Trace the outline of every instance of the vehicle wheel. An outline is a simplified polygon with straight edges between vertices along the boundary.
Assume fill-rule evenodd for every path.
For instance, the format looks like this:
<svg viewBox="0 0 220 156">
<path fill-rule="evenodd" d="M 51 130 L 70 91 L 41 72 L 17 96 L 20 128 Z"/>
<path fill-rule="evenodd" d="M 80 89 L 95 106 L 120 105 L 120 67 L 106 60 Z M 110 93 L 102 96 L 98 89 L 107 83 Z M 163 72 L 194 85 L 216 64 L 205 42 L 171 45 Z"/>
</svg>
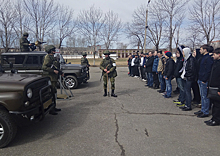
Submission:
<svg viewBox="0 0 220 156">
<path fill-rule="evenodd" d="M 74 76 L 69 75 L 65 77 L 63 83 L 64 87 L 67 88 L 74 89 L 78 87 L 78 82 L 76 77 Z"/>
<path fill-rule="evenodd" d="M 9 113 L 5 111 L 1 110 L 0 111 L 0 148 L 2 148 L 6 146 L 12 141 L 15 136 L 17 132 L 17 127 L 15 123 L 12 119 Z"/>
</svg>

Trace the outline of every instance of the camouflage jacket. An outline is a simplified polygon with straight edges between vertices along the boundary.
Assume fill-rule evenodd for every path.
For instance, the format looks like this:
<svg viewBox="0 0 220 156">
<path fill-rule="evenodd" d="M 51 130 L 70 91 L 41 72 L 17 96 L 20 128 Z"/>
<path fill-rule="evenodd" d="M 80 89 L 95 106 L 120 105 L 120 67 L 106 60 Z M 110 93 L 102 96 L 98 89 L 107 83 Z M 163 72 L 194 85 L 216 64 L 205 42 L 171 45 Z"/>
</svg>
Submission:
<svg viewBox="0 0 220 156">
<path fill-rule="evenodd" d="M 101 71 L 102 69 L 102 73 L 105 77 L 106 73 L 105 71 L 104 73 L 104 69 L 106 69 L 111 72 L 107 75 L 110 77 L 116 77 L 117 75 L 116 69 L 116 65 L 115 60 L 109 57 L 110 58 L 106 58 L 101 61 L 100 66 Z"/>
<path fill-rule="evenodd" d="M 20 48 L 21 52 L 29 52 L 30 51 L 29 46 L 30 42 L 26 39 L 28 38 L 22 37 L 20 40 Z"/>
<path fill-rule="evenodd" d="M 81 59 L 81 65 L 86 65 L 90 66 L 89 63 L 88 59 L 83 57 Z"/>
<path fill-rule="evenodd" d="M 51 55 L 47 54 L 44 58 L 43 64 L 42 67 L 43 72 L 43 76 L 49 76 L 51 79 L 51 81 L 56 81 L 58 80 L 58 76 L 55 72 L 54 74 L 54 69 L 51 68 L 53 64 L 56 68 L 60 69 L 58 68 L 60 68 L 60 64 L 53 55 Z"/>
</svg>

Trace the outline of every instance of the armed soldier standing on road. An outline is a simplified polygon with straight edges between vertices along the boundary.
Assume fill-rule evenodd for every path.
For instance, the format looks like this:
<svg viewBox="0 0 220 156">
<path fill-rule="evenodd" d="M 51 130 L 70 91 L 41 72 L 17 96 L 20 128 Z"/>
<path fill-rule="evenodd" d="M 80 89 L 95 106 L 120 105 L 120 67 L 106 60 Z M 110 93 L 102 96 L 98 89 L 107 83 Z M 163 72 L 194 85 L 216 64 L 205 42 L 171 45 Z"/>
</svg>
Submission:
<svg viewBox="0 0 220 156">
<path fill-rule="evenodd" d="M 57 97 L 57 89 L 56 85 L 57 87 L 58 76 L 60 73 L 63 77 L 63 73 L 60 71 L 59 70 L 60 65 L 59 60 L 58 62 L 54 56 L 56 47 L 52 45 L 49 45 L 45 47 L 45 50 L 48 54 L 44 57 L 44 61 L 42 66 L 43 72 L 43 76 L 47 76 L 50 77 L 51 81 L 55 96 L 55 101 Z M 50 114 L 55 115 L 57 115 L 57 111 L 61 111 L 61 109 L 58 109 L 56 108 L 50 112 Z"/>
<path fill-rule="evenodd" d="M 83 53 L 82 55 L 83 57 L 81 59 L 81 65 L 86 65 L 87 69 L 88 69 L 87 76 L 88 80 L 90 78 L 89 69 L 90 65 L 88 59 L 86 58 L 87 54 L 88 53 Z M 87 80 L 86 82 L 82 82 L 84 83 L 88 83 Z"/>
<path fill-rule="evenodd" d="M 23 36 L 20 40 L 20 48 L 21 52 L 29 52 L 30 50 L 29 46 L 31 46 L 31 45 L 29 41 L 27 39 L 29 35 L 26 31 L 23 35 Z"/>
<path fill-rule="evenodd" d="M 88 68 L 90 65 L 88 59 L 86 58 L 87 54 L 85 53 L 82 54 L 83 57 L 81 59 L 81 65 L 86 65 Z"/>
<path fill-rule="evenodd" d="M 104 89 L 104 95 L 102 96 L 107 96 L 107 84 L 108 82 L 107 77 L 107 73 L 108 75 L 108 79 L 110 79 L 112 92 L 111 91 L 111 95 L 112 97 L 116 97 L 118 96 L 114 94 L 115 86 L 115 78 L 117 75 L 116 69 L 116 65 L 115 60 L 109 57 L 110 53 L 108 50 L 106 51 L 104 51 L 105 58 L 101 61 L 100 65 L 100 69 L 102 70 L 103 79 L 104 85 L 103 83 Z"/>
</svg>

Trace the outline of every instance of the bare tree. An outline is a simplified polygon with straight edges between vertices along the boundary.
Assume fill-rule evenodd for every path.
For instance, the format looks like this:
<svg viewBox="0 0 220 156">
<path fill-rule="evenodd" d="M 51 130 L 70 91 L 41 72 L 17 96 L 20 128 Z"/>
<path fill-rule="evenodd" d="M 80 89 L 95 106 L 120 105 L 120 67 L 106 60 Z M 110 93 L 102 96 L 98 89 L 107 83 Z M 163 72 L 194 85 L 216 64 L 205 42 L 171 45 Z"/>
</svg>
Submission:
<svg viewBox="0 0 220 156">
<path fill-rule="evenodd" d="M 105 22 L 105 18 L 103 18 L 103 12 L 99 9 L 98 9 L 93 6 L 88 10 L 86 10 L 80 11 L 80 12 L 78 16 L 78 25 L 79 33 L 85 37 L 91 47 L 93 47 L 94 61 L 94 66 L 95 64 L 95 58 L 96 48 L 97 44 L 101 42 L 101 38 L 100 36 L 101 30 Z"/>
<path fill-rule="evenodd" d="M 16 37 L 15 33 L 14 32 L 14 27 L 16 20 L 15 20 L 17 15 L 16 14 L 15 10 L 12 10 L 13 6 L 12 2 L 9 0 L 1 0 L 0 11 L 0 37 L 2 45 L 5 51 L 5 52 L 9 52 L 8 51 L 15 41 Z"/>
<path fill-rule="evenodd" d="M 144 27 L 145 29 L 145 25 L 146 13 L 145 15 L 146 10 L 143 5 L 141 7 L 136 9 L 133 14 L 133 18 L 131 24 L 130 23 L 126 23 L 125 28 L 125 32 L 130 40 L 130 44 L 134 46 L 140 46 L 143 51 L 144 47 L 144 43 L 145 33 Z"/>
<path fill-rule="evenodd" d="M 105 23 L 102 28 L 101 33 L 101 37 L 103 40 L 105 44 L 106 49 L 109 49 L 110 45 L 111 47 L 112 42 L 117 41 L 118 36 L 120 31 L 121 31 L 122 27 L 122 23 L 120 19 L 119 20 L 118 15 L 113 13 L 113 11 L 110 11 L 106 13 L 104 19 L 105 17 Z"/>
<path fill-rule="evenodd" d="M 147 36 L 154 45 L 155 46 L 157 51 L 158 51 L 159 47 L 159 45 L 162 45 L 166 42 L 161 43 L 161 41 L 163 37 L 163 31 L 165 24 L 165 20 L 167 16 L 166 14 L 162 14 L 164 13 L 158 8 L 157 3 L 152 2 L 149 8 L 149 18 L 148 31 L 151 33 L 147 33 Z"/>
<path fill-rule="evenodd" d="M 29 27 L 25 27 L 34 34 L 35 34 L 35 38 L 38 40 L 43 41 L 46 35 L 48 35 L 55 25 L 55 22 L 57 14 L 58 7 L 54 2 L 53 0 L 23 0 L 24 4 L 24 7 L 26 12 L 29 16 L 30 20 L 31 23 L 30 23 Z"/>
<path fill-rule="evenodd" d="M 73 10 L 67 7 L 61 6 L 59 6 L 58 11 L 57 22 L 58 24 L 56 28 L 54 28 L 58 30 L 58 34 L 59 42 L 58 48 L 60 49 L 62 45 L 63 41 L 66 37 L 71 36 L 75 29 L 76 29 L 76 25 L 73 18 Z"/>
<path fill-rule="evenodd" d="M 167 35 L 169 39 L 169 49 L 172 53 L 172 48 L 173 36 L 177 28 L 180 23 L 180 20 L 183 16 L 185 8 L 184 10 L 184 8 L 189 1 L 190 0 L 158 0 L 155 2 L 158 7 L 161 11 L 162 12 L 166 15 L 167 15 L 167 20 L 168 28 Z"/>
<path fill-rule="evenodd" d="M 196 0 L 192 6 L 191 10 L 190 8 L 191 17 L 192 18 L 190 18 L 193 23 L 193 27 L 197 29 L 199 33 L 203 34 L 206 40 L 207 44 L 210 44 L 217 35 L 219 38 L 219 33 L 218 29 L 220 28 L 220 1 L 218 0 Z"/>
</svg>

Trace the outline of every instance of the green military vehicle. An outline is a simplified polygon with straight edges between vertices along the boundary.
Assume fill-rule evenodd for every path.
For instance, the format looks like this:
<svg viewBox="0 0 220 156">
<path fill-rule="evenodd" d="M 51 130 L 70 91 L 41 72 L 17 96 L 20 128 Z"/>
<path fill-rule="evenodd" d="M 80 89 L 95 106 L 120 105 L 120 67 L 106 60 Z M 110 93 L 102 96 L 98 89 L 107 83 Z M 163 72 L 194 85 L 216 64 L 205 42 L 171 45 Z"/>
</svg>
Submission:
<svg viewBox="0 0 220 156">
<path fill-rule="evenodd" d="M 16 134 L 17 130 L 17 126 L 21 124 L 18 119 L 22 119 L 23 124 L 25 120 L 28 124 L 31 121 L 38 121 L 42 120 L 49 111 L 55 107 L 55 97 L 52 91 L 51 82 L 49 77 L 43 77 L 38 75 L 30 74 L 24 74 L 6 73 L 0 72 L 0 149 L 6 146 L 12 141 Z"/>
<path fill-rule="evenodd" d="M 2 65 L 6 72 L 10 72 L 10 63 L 14 64 L 13 65 L 13 68 L 17 70 L 18 73 L 38 74 L 42 74 L 42 69 L 41 69 L 43 61 L 44 56 L 48 53 L 40 51 L 33 51 L 31 52 L 18 52 L 2 53 L 1 55 L 1 59 Z M 84 83 L 86 83 L 89 78 L 87 72 L 88 74 L 88 67 L 77 64 L 67 64 L 63 58 L 59 53 L 55 53 L 56 57 L 60 59 L 61 67 L 62 72 L 64 72 L 64 76 L 62 80 L 63 85 L 66 89 L 67 87 L 71 89 L 77 88 L 79 84 Z"/>
</svg>

